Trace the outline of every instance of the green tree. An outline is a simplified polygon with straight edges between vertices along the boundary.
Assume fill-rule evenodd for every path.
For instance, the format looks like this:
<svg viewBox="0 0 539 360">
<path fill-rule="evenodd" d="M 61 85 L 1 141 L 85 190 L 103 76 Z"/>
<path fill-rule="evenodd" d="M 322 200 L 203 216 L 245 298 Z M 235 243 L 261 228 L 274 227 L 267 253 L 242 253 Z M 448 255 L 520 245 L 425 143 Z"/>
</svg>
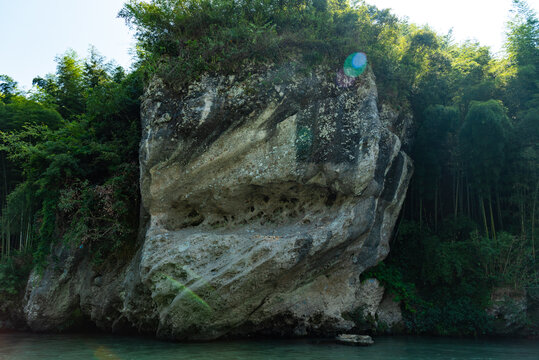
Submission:
<svg viewBox="0 0 539 360">
<path fill-rule="evenodd" d="M 83 73 L 84 89 L 91 89 L 96 87 L 109 81 L 110 79 L 110 69 L 113 65 L 105 63 L 105 58 L 99 53 L 95 47 L 91 46 L 89 49 L 89 53 L 87 57 L 83 62 Z"/>
<path fill-rule="evenodd" d="M 514 0 L 512 9 L 513 17 L 508 23 L 506 46 L 509 58 L 516 70 L 516 76 L 512 79 L 507 92 L 508 101 L 515 114 L 526 109 L 530 106 L 530 102 L 539 91 L 539 84 L 537 80 L 539 76 L 539 21 L 536 14 L 524 0 Z"/>
<path fill-rule="evenodd" d="M 57 66 L 57 70 L 55 75 L 49 75 L 44 78 L 40 77 L 34 78 L 33 83 L 41 93 L 36 97 L 41 101 L 54 104 L 64 119 L 72 119 L 83 113 L 85 104 L 84 95 L 85 90 L 84 85 L 83 66 L 74 51 L 70 50 L 64 54 L 56 58 Z"/>
<path fill-rule="evenodd" d="M 472 102 L 459 135 L 460 141 L 460 153 L 466 174 L 470 180 L 471 186 L 477 193 L 487 236 L 488 231 L 484 200 L 488 199 L 492 235 L 495 237 L 495 230 L 492 206 L 492 198 L 493 192 L 498 191 L 501 172 L 505 162 L 505 150 L 508 134 L 511 127 L 504 108 L 500 101 L 490 100 L 485 102 Z"/>
<path fill-rule="evenodd" d="M 63 239 L 69 243 L 82 243 L 91 248 L 97 259 L 131 243 L 137 227 L 138 191 L 136 184 L 138 151 L 140 96 L 142 92 L 142 77 L 140 72 L 127 74 L 119 67 L 112 66 L 92 48 L 87 59 L 80 61 L 72 51 L 58 58 L 57 74 L 35 79 L 38 90 L 30 96 L 32 100 L 20 96 L 7 105 L 0 103 L 0 154 L 7 168 L 2 198 L 4 204 L 0 223 L 3 254 L 18 250 L 34 249 L 34 262 L 44 265 L 52 245 Z M 65 114 L 66 121 L 54 108 Z M 107 242 L 112 237 L 115 241 Z"/>
<path fill-rule="evenodd" d="M 415 161 L 416 169 L 412 187 L 419 193 L 419 222 L 423 220 L 424 200 L 431 201 L 434 210 L 433 217 L 434 226 L 436 229 L 439 215 L 443 214 L 439 211 L 440 205 L 442 180 L 442 176 L 451 159 L 451 152 L 449 147 L 452 145 L 450 135 L 452 130 L 458 122 L 458 112 L 456 108 L 437 105 L 426 109 L 423 122 L 422 122 L 417 134 L 412 155 Z"/>
<path fill-rule="evenodd" d="M 9 103 L 14 95 L 16 95 L 17 91 L 17 82 L 16 82 L 10 77 L 6 75 L 0 75 L 0 101 L 4 102 L 5 103 Z"/>
</svg>

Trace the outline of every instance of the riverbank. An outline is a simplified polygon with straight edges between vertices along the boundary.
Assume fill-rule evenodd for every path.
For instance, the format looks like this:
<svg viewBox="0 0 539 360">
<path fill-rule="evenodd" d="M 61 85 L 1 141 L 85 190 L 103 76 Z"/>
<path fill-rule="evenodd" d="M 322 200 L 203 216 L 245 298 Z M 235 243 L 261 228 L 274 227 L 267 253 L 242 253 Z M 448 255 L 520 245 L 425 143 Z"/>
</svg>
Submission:
<svg viewBox="0 0 539 360">
<path fill-rule="evenodd" d="M 292 359 L 329 359 L 334 360 L 360 358 L 364 360 L 373 359 L 379 360 L 390 359 L 470 359 L 536 359 L 539 352 L 539 342 L 534 340 L 518 339 L 460 339 L 400 336 L 396 337 L 375 337 L 375 344 L 367 348 L 360 348 L 338 345 L 331 339 L 277 340 L 265 340 L 219 341 L 200 343 L 182 343 L 166 342 L 147 338 L 92 334 L 72 334 L 68 335 L 52 334 L 4 333 L 0 335 L 0 359 L 20 360 L 53 359 L 155 359 L 157 354 L 161 360 L 174 359 Z"/>
</svg>

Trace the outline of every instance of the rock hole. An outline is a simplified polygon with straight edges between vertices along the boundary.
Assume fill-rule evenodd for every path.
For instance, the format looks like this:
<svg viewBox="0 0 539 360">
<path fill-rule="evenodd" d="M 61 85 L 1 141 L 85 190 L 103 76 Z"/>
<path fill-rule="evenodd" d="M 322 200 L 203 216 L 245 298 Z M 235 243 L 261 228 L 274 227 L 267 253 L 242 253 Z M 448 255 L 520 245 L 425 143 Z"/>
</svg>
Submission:
<svg viewBox="0 0 539 360">
<path fill-rule="evenodd" d="M 333 206 L 334 202 L 335 203 L 337 195 L 333 192 L 331 192 L 327 197 L 326 202 L 326 206 Z"/>
<path fill-rule="evenodd" d="M 201 218 L 195 220 L 190 224 L 193 226 L 197 226 L 201 224 L 204 220 L 204 218 L 203 217 L 199 217 Z"/>
<path fill-rule="evenodd" d="M 190 221 L 187 223 L 191 226 L 197 226 L 201 224 L 204 220 L 204 217 L 198 213 L 195 209 L 192 209 L 190 213 L 187 216 Z"/>
</svg>

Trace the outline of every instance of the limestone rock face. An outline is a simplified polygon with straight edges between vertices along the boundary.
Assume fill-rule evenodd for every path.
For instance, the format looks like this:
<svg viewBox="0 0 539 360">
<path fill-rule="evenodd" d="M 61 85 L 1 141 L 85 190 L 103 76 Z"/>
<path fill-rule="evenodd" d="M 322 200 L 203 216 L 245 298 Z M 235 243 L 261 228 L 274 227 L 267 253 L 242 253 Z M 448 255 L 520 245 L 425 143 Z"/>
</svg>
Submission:
<svg viewBox="0 0 539 360">
<path fill-rule="evenodd" d="M 206 76 L 184 89 L 175 89 L 155 78 L 147 88 L 142 103 L 142 137 L 140 149 L 142 210 L 145 221 L 139 249 L 135 257 L 126 263 L 108 266 L 105 270 L 95 271 L 83 249 L 59 250 L 58 261 L 47 268 L 41 277 L 34 274 L 29 280 L 23 312 L 32 330 L 56 330 L 76 320 L 110 331 L 132 330 L 173 339 L 201 339 L 258 334 L 289 336 L 332 335 L 354 329 L 353 316 L 369 296 L 381 301 L 383 292 L 374 294 L 360 284 L 359 274 L 381 261 L 388 253 L 390 237 L 404 198 L 412 170 L 411 161 L 401 148 L 410 120 L 385 105 L 379 106 L 374 75 L 368 70 L 350 87 L 340 88 L 334 83 L 335 75 L 322 68 L 306 72 L 289 65 L 246 71 L 240 76 Z"/>
<path fill-rule="evenodd" d="M 149 218 L 140 265 L 141 281 L 150 291 L 159 315 L 158 336 L 170 338 L 214 338 L 225 335 L 261 334 L 300 335 L 340 332 L 353 328 L 355 324 L 344 315 L 356 309 L 365 295 L 359 285 L 359 276 L 363 270 L 378 263 L 389 251 L 388 242 L 403 200 L 411 173 L 411 161 L 401 149 L 401 140 L 386 124 L 400 128 L 384 106 L 385 122 L 380 119 L 374 75 L 368 71 L 350 88 L 338 88 L 323 69 L 304 75 L 290 67 L 266 69 L 242 78 L 226 77 L 205 77 L 177 95 L 157 79 L 147 89 L 142 107 L 143 135 L 140 152 L 142 199 Z"/>
<path fill-rule="evenodd" d="M 50 264 L 41 274 L 35 270 L 30 274 L 22 307 L 27 325 L 32 331 L 53 331 L 86 330 L 93 328 L 116 332 L 130 330 L 135 330 L 141 333 L 153 333 L 156 327 L 157 313 L 149 295 L 142 286 L 137 278 L 140 256 L 135 256 L 129 264 L 111 264 L 105 269 L 97 270 L 91 262 L 91 257 L 87 251 L 58 245 L 54 252 L 54 263 Z"/>
<path fill-rule="evenodd" d="M 400 302 L 395 301 L 395 296 L 391 294 L 386 291 L 386 293 L 377 310 L 376 314 L 377 328 L 386 332 L 391 333 L 398 333 L 404 331 L 403 315 L 400 306 Z"/>
<path fill-rule="evenodd" d="M 390 291 L 386 290 L 382 284 L 376 278 L 369 278 L 361 282 L 359 289 L 360 297 L 358 300 L 358 311 L 351 316 L 360 324 L 357 329 L 361 331 L 374 330 L 378 332 L 393 333 L 398 333 L 402 332 L 404 326 L 403 321 L 402 312 L 400 308 L 400 302 L 394 301 L 395 297 Z"/>
</svg>

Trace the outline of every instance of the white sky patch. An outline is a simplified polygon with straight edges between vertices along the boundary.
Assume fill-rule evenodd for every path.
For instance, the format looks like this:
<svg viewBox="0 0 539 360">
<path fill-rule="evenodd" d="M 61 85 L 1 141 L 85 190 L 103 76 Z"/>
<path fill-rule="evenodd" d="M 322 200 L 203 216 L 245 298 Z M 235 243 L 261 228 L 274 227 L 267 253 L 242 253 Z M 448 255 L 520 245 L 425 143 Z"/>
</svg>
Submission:
<svg viewBox="0 0 539 360">
<path fill-rule="evenodd" d="M 22 87 L 27 89 L 31 88 L 32 79 L 37 76 L 42 76 L 56 71 L 55 57 L 64 53 L 71 47 L 82 58 L 87 56 L 89 46 L 94 45 L 101 54 L 109 61 L 113 60 L 128 70 L 132 63 L 131 49 L 136 42 L 122 19 L 116 17 L 126 0 L 0 0 L 0 30 L 3 35 L 0 48 L 0 74 L 11 76 Z"/>
</svg>

